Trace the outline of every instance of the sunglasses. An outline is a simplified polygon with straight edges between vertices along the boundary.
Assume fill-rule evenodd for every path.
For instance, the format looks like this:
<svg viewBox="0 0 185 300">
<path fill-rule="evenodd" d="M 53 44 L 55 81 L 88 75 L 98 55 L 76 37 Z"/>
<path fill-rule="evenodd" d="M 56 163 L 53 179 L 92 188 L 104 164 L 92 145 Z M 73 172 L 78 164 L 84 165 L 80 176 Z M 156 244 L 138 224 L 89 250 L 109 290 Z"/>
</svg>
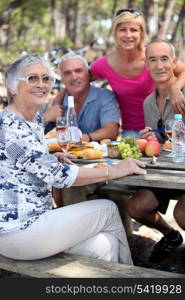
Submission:
<svg viewBox="0 0 185 300">
<path fill-rule="evenodd" d="M 168 138 L 166 134 L 165 133 L 165 126 L 163 122 L 162 118 L 160 118 L 157 123 L 157 128 L 162 130 L 159 131 L 159 133 L 164 140 L 168 140 Z"/>
<path fill-rule="evenodd" d="M 43 84 L 48 85 L 52 85 L 54 83 L 55 79 L 52 77 L 48 75 L 42 75 L 44 76 L 36 75 L 29 75 L 25 77 L 21 77 L 17 79 L 20 80 L 22 80 L 26 82 L 27 84 L 32 85 L 39 83 L 41 80 Z"/>
<path fill-rule="evenodd" d="M 129 8 L 127 9 L 121 9 L 116 12 L 116 16 L 118 16 L 122 14 L 123 13 L 127 13 L 128 12 L 136 15 L 137 16 L 142 15 L 142 12 L 140 10 L 136 9 Z"/>
</svg>

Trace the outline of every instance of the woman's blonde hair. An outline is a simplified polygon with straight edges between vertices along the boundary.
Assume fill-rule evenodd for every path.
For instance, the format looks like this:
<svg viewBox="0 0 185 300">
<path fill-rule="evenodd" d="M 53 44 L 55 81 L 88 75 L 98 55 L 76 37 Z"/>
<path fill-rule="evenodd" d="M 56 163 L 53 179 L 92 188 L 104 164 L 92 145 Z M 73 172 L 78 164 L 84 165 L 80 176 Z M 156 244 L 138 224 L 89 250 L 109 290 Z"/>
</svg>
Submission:
<svg viewBox="0 0 185 300">
<path fill-rule="evenodd" d="M 146 23 L 142 13 L 125 11 L 121 12 L 121 9 L 119 15 L 119 11 L 113 19 L 112 28 L 112 34 L 115 41 L 116 41 L 116 31 L 119 24 L 122 23 L 132 22 L 133 21 L 140 26 L 141 32 L 141 37 L 140 42 L 138 46 L 139 50 L 143 50 L 142 49 L 147 39 L 146 27 Z"/>
</svg>

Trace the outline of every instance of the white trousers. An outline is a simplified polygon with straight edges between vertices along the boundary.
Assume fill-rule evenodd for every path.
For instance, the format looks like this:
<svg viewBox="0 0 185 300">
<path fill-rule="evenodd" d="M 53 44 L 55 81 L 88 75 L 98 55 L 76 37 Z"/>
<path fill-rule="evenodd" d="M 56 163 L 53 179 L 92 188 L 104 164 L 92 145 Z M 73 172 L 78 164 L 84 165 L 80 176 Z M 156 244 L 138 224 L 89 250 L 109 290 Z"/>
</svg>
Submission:
<svg viewBox="0 0 185 300">
<path fill-rule="evenodd" d="M 64 252 L 102 259 L 108 261 L 119 262 L 129 264 L 133 264 L 125 231 L 117 207 L 113 201 L 102 199 L 91 200 L 51 210 L 40 216 L 38 220 L 36 221 L 25 230 L 6 236 L 0 236 L 0 253 L 5 256 L 13 259 L 30 260 L 45 258 L 56 254 L 60 252 Z"/>
</svg>

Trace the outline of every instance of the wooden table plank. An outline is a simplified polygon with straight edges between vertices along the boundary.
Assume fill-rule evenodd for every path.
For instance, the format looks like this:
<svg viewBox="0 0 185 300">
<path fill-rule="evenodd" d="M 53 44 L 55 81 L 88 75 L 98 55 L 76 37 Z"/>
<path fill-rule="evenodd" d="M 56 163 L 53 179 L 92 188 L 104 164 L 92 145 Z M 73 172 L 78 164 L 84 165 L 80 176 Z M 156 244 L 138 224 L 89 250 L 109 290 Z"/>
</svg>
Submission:
<svg viewBox="0 0 185 300">
<path fill-rule="evenodd" d="M 148 169 L 146 175 L 131 175 L 117 179 L 113 180 L 114 183 L 121 186 L 122 185 L 126 185 L 136 187 L 154 187 L 159 188 L 174 189 L 185 190 L 185 174 L 183 171 L 167 170 L 153 169 Z"/>
</svg>

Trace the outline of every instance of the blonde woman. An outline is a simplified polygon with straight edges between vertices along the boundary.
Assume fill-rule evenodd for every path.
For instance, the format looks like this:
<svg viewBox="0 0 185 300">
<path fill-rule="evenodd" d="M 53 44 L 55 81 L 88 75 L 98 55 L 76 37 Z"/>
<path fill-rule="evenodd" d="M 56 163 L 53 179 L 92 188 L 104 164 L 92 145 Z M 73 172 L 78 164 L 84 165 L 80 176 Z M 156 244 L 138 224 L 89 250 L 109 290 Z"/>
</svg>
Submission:
<svg viewBox="0 0 185 300">
<path fill-rule="evenodd" d="M 107 79 L 113 90 L 116 94 L 120 109 L 122 124 L 123 136 L 130 135 L 128 136 L 139 137 L 139 130 L 144 129 L 144 121 L 143 102 L 146 97 L 153 92 L 155 85 L 145 64 L 145 45 L 147 38 L 145 20 L 141 11 L 134 9 L 122 9 L 117 12 L 113 20 L 112 33 L 115 43 L 115 48 L 111 53 L 97 59 L 91 66 L 91 72 L 94 78 L 103 78 Z M 180 75 L 178 79 L 169 92 L 171 97 L 174 110 L 184 114 L 183 104 L 185 101 L 184 97 L 180 90 L 185 85 L 185 64 L 178 61 L 174 72 L 176 76 Z"/>
</svg>

